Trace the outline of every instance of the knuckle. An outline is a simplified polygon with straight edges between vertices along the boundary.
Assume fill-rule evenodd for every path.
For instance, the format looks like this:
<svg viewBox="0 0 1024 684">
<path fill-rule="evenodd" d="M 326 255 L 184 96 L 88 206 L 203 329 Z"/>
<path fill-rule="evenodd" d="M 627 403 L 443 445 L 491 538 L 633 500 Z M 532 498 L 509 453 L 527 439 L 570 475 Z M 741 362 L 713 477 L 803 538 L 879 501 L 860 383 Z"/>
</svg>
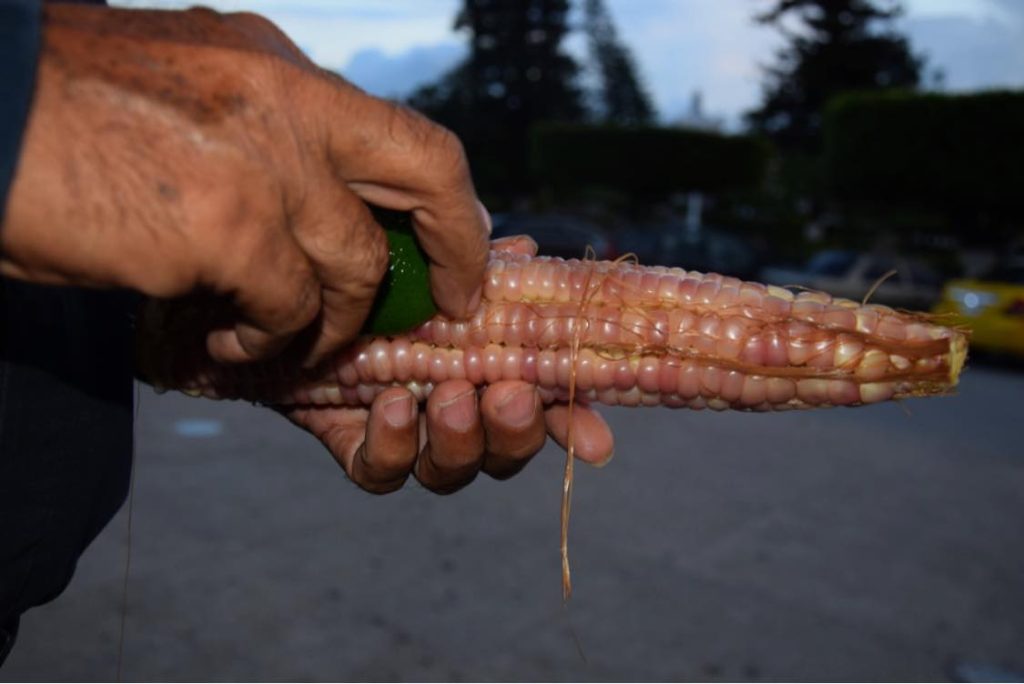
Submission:
<svg viewBox="0 0 1024 684">
<path fill-rule="evenodd" d="M 430 134 L 430 129 L 433 125 L 430 121 L 417 112 L 396 102 L 386 101 L 388 112 L 386 130 L 390 141 L 400 149 L 412 150 L 424 145 Z"/>
<path fill-rule="evenodd" d="M 319 313 L 321 305 L 321 290 L 312 272 L 312 268 L 300 261 L 293 280 L 299 284 L 293 301 L 288 303 L 288 312 L 291 323 L 284 332 L 290 333 L 297 332 L 307 326 Z"/>
<path fill-rule="evenodd" d="M 432 143 L 437 152 L 451 160 L 453 164 L 460 167 L 465 164 L 466 158 L 464 147 L 458 136 L 451 130 L 443 126 L 432 123 L 433 135 Z"/>
<path fill-rule="evenodd" d="M 446 481 L 470 479 L 483 464 L 484 452 L 484 443 L 482 438 L 478 439 L 473 435 L 455 433 L 445 425 L 435 425 L 435 430 L 445 433 L 442 439 L 434 439 L 431 444 L 430 457 L 437 479 Z M 440 416 L 435 422 L 443 420 Z"/>
<path fill-rule="evenodd" d="M 492 478 L 501 481 L 507 480 L 520 473 L 525 467 L 529 461 L 528 459 L 504 462 L 496 467 L 492 466 L 484 471 Z"/>
<path fill-rule="evenodd" d="M 265 31 L 269 33 L 279 34 L 280 31 L 275 24 L 262 15 L 249 11 L 238 11 L 228 13 L 224 15 L 227 20 L 233 23 L 240 28 L 252 31 Z"/>
<path fill-rule="evenodd" d="M 460 179 L 469 177 L 469 167 L 463 144 L 454 132 L 407 107 L 396 103 L 390 103 L 387 131 L 391 142 L 400 149 L 413 152 L 420 163 L 435 173 L 439 169 Z"/>
<path fill-rule="evenodd" d="M 384 481 L 380 481 L 363 478 L 359 479 L 353 479 L 353 482 L 364 491 L 374 495 L 383 495 L 398 491 L 404 484 L 407 477 L 403 477 Z"/>
<path fill-rule="evenodd" d="M 467 183 L 470 175 L 468 162 L 463 145 L 457 135 L 450 130 L 442 126 L 429 122 L 432 128 L 432 132 L 428 139 L 427 150 L 431 166 L 435 171 L 440 170 L 447 174 L 450 183 L 457 184 Z"/>
<path fill-rule="evenodd" d="M 383 280 L 388 270 L 390 260 L 388 243 L 385 234 L 380 230 L 372 230 L 370 233 L 370 238 L 366 256 L 367 263 L 367 267 L 370 273 L 370 277 L 375 287 Z"/>
<path fill-rule="evenodd" d="M 395 491 L 403 486 L 411 471 L 415 454 L 404 454 L 400 449 L 395 452 L 384 452 L 375 454 L 371 457 L 368 442 L 364 442 L 357 452 L 352 463 L 351 479 L 365 491 L 376 494 L 383 494 Z"/>
<path fill-rule="evenodd" d="M 240 38 L 265 56 L 309 70 L 313 65 L 302 51 L 274 22 L 262 15 L 246 11 L 222 14 L 225 21 Z"/>
<path fill-rule="evenodd" d="M 348 286 L 360 294 L 372 297 L 387 272 L 389 265 L 389 249 L 385 234 L 368 218 L 365 223 L 361 222 L 354 231 L 355 235 L 350 245 L 349 258 L 354 262 L 349 279 Z"/>
<path fill-rule="evenodd" d="M 252 41 L 255 45 L 272 53 L 288 53 L 295 48 L 285 33 L 274 23 L 262 15 L 247 11 L 227 13 L 223 15 L 226 22 L 242 37 Z"/>
<path fill-rule="evenodd" d="M 229 21 L 228 14 L 222 13 L 208 7 L 196 6 L 198 7 L 191 7 L 183 11 L 182 16 L 191 21 L 191 26 L 196 26 L 207 27 L 221 25 Z"/>
<path fill-rule="evenodd" d="M 473 467 L 447 472 L 438 480 L 425 483 L 421 482 L 425 487 L 434 493 L 443 496 L 452 494 L 467 486 L 475 480 L 479 472 L 479 468 Z"/>
</svg>

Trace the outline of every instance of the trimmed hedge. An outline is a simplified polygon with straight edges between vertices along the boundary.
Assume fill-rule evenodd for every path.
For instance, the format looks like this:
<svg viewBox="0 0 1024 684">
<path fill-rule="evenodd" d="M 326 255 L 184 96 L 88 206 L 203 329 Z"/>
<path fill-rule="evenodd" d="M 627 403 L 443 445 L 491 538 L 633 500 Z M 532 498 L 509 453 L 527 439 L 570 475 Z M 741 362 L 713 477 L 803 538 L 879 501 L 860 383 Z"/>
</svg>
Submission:
<svg viewBox="0 0 1024 684">
<path fill-rule="evenodd" d="M 941 210 L 1003 212 L 1015 206 L 1019 212 L 1024 191 L 1024 92 L 991 92 L 968 95 L 949 95 L 897 93 L 843 95 L 830 103 L 824 121 L 826 173 L 831 191 L 840 199 L 930 206 Z"/>
<path fill-rule="evenodd" d="M 677 192 L 697 191 L 714 192 L 746 188 L 757 185 L 763 177 L 769 153 L 767 145 L 759 139 L 747 136 L 730 136 L 707 132 L 674 128 L 593 126 L 561 124 L 545 124 L 533 128 L 531 138 L 531 166 L 536 179 L 541 185 L 569 194 L 586 188 L 603 187 L 641 197 L 662 197 Z"/>
</svg>

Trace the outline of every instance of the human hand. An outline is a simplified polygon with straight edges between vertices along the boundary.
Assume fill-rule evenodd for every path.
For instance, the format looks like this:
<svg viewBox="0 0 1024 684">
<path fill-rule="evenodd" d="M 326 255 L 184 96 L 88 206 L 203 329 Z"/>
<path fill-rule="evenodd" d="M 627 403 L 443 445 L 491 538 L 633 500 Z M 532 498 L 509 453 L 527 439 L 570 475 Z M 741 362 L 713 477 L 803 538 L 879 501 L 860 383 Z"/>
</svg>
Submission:
<svg viewBox="0 0 1024 684">
<path fill-rule="evenodd" d="M 0 274 L 37 282 L 134 289 L 154 297 L 169 298 L 201 290 L 221 295 L 233 304 L 230 318 L 206 334 L 206 350 L 217 361 L 234 362 L 273 356 L 305 329 L 303 360 L 310 366 L 356 336 L 387 266 L 387 243 L 363 201 L 412 213 L 417 235 L 430 260 L 431 289 L 441 310 L 455 317 L 471 311 L 478 301 L 486 257 L 487 218 L 475 197 L 462 148 L 451 133 L 404 108 L 369 96 L 310 62 L 275 26 L 255 15 L 223 15 L 207 10 L 164 12 L 49 4 L 44 8 L 44 33 L 34 103 L 0 233 Z"/>
<path fill-rule="evenodd" d="M 559 404 L 544 407 L 535 386 L 521 381 L 500 381 L 479 392 L 466 380 L 451 380 L 436 385 L 422 412 L 410 392 L 403 388 L 391 388 L 378 395 L 369 409 L 315 406 L 287 409 L 285 415 L 321 440 L 354 483 L 372 493 L 388 493 L 401 487 L 411 474 L 425 487 L 440 494 L 451 493 L 471 482 L 480 471 L 501 480 L 518 473 L 545 444 L 546 433 L 567 448 L 570 423 L 569 407 Z M 578 402 L 572 412 L 575 455 L 582 461 L 602 466 L 613 456 L 613 434 L 598 413 Z M 534 254 L 537 245 L 529 238 L 509 238 L 493 242 L 494 249 Z"/>
<path fill-rule="evenodd" d="M 516 475 L 543 446 L 548 433 L 565 449 L 570 425 L 567 405 L 542 406 L 536 388 L 523 382 L 501 381 L 480 392 L 465 380 L 453 380 L 437 385 L 421 412 L 408 389 L 391 388 L 377 396 L 371 408 L 304 407 L 288 410 L 288 418 L 320 439 L 354 484 L 369 492 L 381 494 L 398 490 L 412 474 L 424 487 L 440 494 L 449 494 L 470 483 L 481 471 L 499 480 Z M 613 439 L 609 428 L 599 414 L 579 403 L 573 411 L 574 453 L 581 461 L 602 466 L 613 454 Z"/>
<path fill-rule="evenodd" d="M 146 379 L 162 387 L 266 403 L 321 440 L 354 483 L 371 492 L 384 493 L 400 488 L 412 473 L 425 487 L 440 493 L 452 492 L 471 481 L 481 471 L 500 479 L 517 473 L 542 447 L 548 433 L 565 448 L 569 442 L 570 411 L 561 403 L 543 406 L 536 386 L 525 382 L 501 381 L 480 390 L 463 379 L 437 383 L 423 407 L 418 405 L 412 393 L 404 387 L 392 387 L 381 393 L 368 408 L 336 406 L 304 399 L 295 405 L 296 391 L 324 375 L 337 360 L 333 357 L 318 368 L 303 372 L 290 356 L 234 368 L 211 362 L 203 347 L 201 332 L 211 311 L 200 299 L 192 298 L 150 303 L 141 311 L 138 328 L 140 370 Z M 601 465 L 612 456 L 613 442 L 611 432 L 600 416 L 579 401 L 572 412 L 575 455 L 585 462 Z M 537 252 L 533 239 L 520 237 L 493 241 L 494 250 L 533 255 Z"/>
</svg>

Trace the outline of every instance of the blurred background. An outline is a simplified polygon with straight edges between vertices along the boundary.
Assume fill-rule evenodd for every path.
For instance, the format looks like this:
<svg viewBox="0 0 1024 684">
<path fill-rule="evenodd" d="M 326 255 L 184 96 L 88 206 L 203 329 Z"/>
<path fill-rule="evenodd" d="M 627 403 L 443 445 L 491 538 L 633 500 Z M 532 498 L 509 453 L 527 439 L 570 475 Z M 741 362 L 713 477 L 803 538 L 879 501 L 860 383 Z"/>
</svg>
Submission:
<svg viewBox="0 0 1024 684">
<path fill-rule="evenodd" d="M 1013 0 L 338 0 L 223 0 L 210 6 L 260 12 L 279 24 L 311 58 L 375 94 L 403 101 L 453 129 L 465 143 L 479 191 L 494 217 L 496 235 L 531 233 L 546 253 L 580 257 L 588 245 L 603 259 L 633 253 L 642 261 L 821 289 L 859 300 L 875 286 L 871 301 L 947 314 L 973 331 L 972 362 L 956 398 L 864 409 L 774 416 L 709 415 L 658 410 L 610 411 L 620 454 L 608 470 L 580 474 L 572 538 L 579 590 L 567 609 L 560 605 L 557 548 L 559 453 L 549 448 L 513 483 L 480 482 L 452 498 L 436 499 L 415 489 L 377 500 L 352 490 L 311 440 L 250 407 L 141 393 L 134 542 L 124 661 L 126 677 L 169 679 L 928 679 L 1020 681 L 1024 676 L 1024 474 L 1019 425 L 1024 373 L 1024 3 Z M 25 618 L 22 639 L 0 678 L 109 678 L 116 667 L 125 549 L 123 516 L 90 551 L 69 593 Z M 175 2 L 120 2 L 128 6 L 183 7 Z"/>
</svg>

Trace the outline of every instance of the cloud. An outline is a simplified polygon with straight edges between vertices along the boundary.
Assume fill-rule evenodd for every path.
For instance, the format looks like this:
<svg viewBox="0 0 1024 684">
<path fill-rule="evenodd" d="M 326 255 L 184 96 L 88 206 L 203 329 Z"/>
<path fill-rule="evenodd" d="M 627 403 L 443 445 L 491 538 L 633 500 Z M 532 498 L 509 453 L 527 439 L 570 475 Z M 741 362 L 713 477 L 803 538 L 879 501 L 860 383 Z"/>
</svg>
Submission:
<svg viewBox="0 0 1024 684">
<path fill-rule="evenodd" d="M 996 88 L 1024 88 L 1024 22 L 1000 21 L 994 18 L 972 18 L 957 16 L 936 17 L 908 18 L 904 23 L 914 49 L 927 57 L 928 68 L 940 68 L 945 74 L 945 88 L 954 91 L 965 91 Z"/>
<path fill-rule="evenodd" d="M 359 51 L 339 73 L 369 92 L 382 97 L 403 98 L 420 86 L 437 79 L 463 59 L 466 54 L 465 46 L 453 43 L 444 43 L 432 46 L 419 46 L 392 57 L 377 49 L 370 48 Z"/>
<path fill-rule="evenodd" d="M 333 3 L 304 1 L 294 2 L 269 1 L 244 3 L 254 10 L 265 14 L 304 47 L 315 62 L 336 69 L 348 64 L 359 52 L 371 49 L 393 56 L 405 53 L 415 46 L 462 42 L 453 31 L 453 20 L 458 5 L 457 0 L 398 0 L 386 3 L 348 2 Z"/>
<path fill-rule="evenodd" d="M 113 0 L 112 5 L 177 9 L 199 4 L 221 11 L 250 11 L 262 14 L 282 28 L 315 62 L 327 67 L 337 69 L 347 64 L 360 51 L 374 48 L 389 55 L 404 53 L 415 45 L 434 45 L 444 42 L 457 42 L 461 40 L 453 31 L 453 21 L 462 0 L 310 0 Z"/>
<path fill-rule="evenodd" d="M 997 11 L 1002 13 L 1004 19 L 1016 23 L 1018 28 L 1024 28 L 1024 4 L 1017 0 L 989 0 L 989 2 Z"/>
<path fill-rule="evenodd" d="M 760 99 L 764 65 L 771 64 L 784 39 L 774 30 L 754 23 L 753 15 L 766 4 L 744 0 L 720 0 L 714 3 L 701 0 L 606 0 L 623 40 L 631 47 L 664 120 L 676 120 L 687 108 L 693 91 L 701 91 L 709 114 L 722 114 L 733 127 L 739 125 L 741 114 L 757 105 Z M 1024 88 L 1024 0 L 910 0 L 897 28 L 907 34 L 915 50 L 929 56 L 929 67 L 939 67 L 946 73 L 946 87 L 960 91 L 1007 87 Z"/>
<path fill-rule="evenodd" d="M 770 3 L 766 0 L 605 0 L 623 41 L 630 47 L 662 118 L 671 121 L 685 113 L 694 92 L 701 91 L 709 115 L 723 115 L 735 127 L 743 112 L 758 105 L 764 65 L 770 64 L 783 40 L 775 30 L 755 24 L 751 16 Z M 280 25 L 317 63 L 341 71 L 372 92 L 387 95 L 402 94 L 439 75 L 457 61 L 457 50 L 464 50 L 465 36 L 452 33 L 453 20 L 462 0 L 203 0 L 204 4 L 226 11 L 244 9 L 262 13 Z M 915 49 L 928 55 L 930 66 L 944 69 L 949 89 L 968 90 L 998 87 L 1024 87 L 1024 0 L 906 0 L 906 13 L 896 26 L 908 34 Z M 193 4 L 195 0 L 113 0 L 119 5 L 177 7 Z M 586 56 L 586 44 L 577 34 L 568 43 L 574 55 Z M 579 9 L 572 18 L 579 23 Z"/>
<path fill-rule="evenodd" d="M 708 2 L 701 0 L 648 0 L 642 3 L 626 0 L 609 0 L 608 5 L 624 41 L 632 48 L 643 77 L 655 99 L 662 118 L 670 121 L 678 118 L 688 109 L 693 92 L 700 91 L 709 114 L 723 114 L 733 126 L 738 124 L 740 115 L 757 104 L 762 76 L 760 65 L 770 62 L 781 40 L 774 32 L 754 23 L 752 17 L 758 5 L 747 0 L 727 2 Z"/>
</svg>

